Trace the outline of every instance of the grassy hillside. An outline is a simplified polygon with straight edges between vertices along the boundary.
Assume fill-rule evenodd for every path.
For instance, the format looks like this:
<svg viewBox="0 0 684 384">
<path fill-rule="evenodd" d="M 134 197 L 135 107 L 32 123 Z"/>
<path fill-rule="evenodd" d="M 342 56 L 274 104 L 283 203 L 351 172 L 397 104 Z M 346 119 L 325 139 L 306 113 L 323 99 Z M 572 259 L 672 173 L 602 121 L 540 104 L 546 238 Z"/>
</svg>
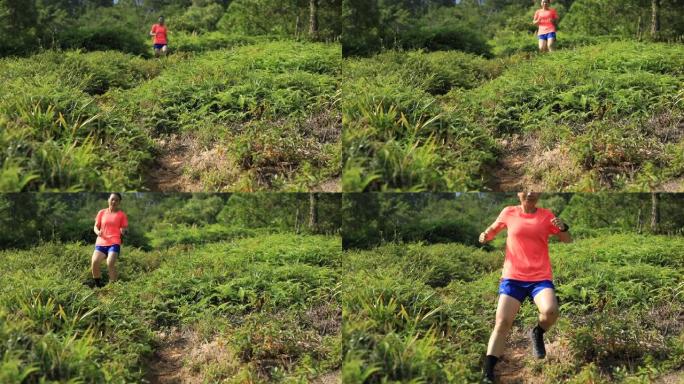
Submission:
<svg viewBox="0 0 684 384">
<path fill-rule="evenodd" d="M 532 357 L 531 348 L 524 333 L 536 324 L 537 308 L 528 302 L 522 308 L 515 322 L 502 363 L 497 367 L 502 383 L 614 383 L 648 383 L 667 377 L 680 377 L 684 364 L 684 252 L 684 239 L 660 236 L 612 235 L 576 241 L 572 244 L 551 244 L 551 254 L 561 311 L 559 323 L 546 335 L 548 359 L 540 361 Z M 385 245 L 370 251 L 346 252 L 345 263 L 350 272 L 344 279 L 343 310 L 343 379 L 348 383 L 441 382 L 479 382 L 488 338 L 494 324 L 498 282 L 503 262 L 503 251 L 487 251 L 458 244 L 422 245 Z"/>
<path fill-rule="evenodd" d="M 85 53 L 75 52 L 46 52 L 27 59 L 0 59 L 0 148 L 0 191 L 46 190 L 115 190 L 210 191 L 309 190 L 335 179 L 340 173 L 340 115 L 338 111 L 341 59 L 340 46 L 333 44 L 234 39 L 216 44 L 224 49 L 177 53 L 161 60 L 142 58 L 114 51 Z M 195 43 L 202 47 L 213 48 L 210 40 Z"/>
<path fill-rule="evenodd" d="M 147 252 L 124 247 L 119 263 L 121 281 L 93 290 L 82 284 L 89 277 L 89 261 L 93 246 L 78 244 L 47 244 L 29 250 L 0 252 L 3 267 L 0 285 L 0 381 L 4 383 L 21 382 L 140 382 L 143 378 L 153 382 L 272 382 L 295 383 L 314 382 L 334 373 L 341 366 L 340 335 L 340 239 L 332 237 L 284 235 L 258 235 L 237 240 L 193 246 L 188 244 Z"/>
<path fill-rule="evenodd" d="M 680 189 L 684 168 L 684 141 L 681 135 L 684 118 L 684 49 L 681 45 L 629 42 L 606 42 L 556 52 L 549 55 L 522 53 L 490 60 L 457 51 L 427 53 L 417 52 L 387 52 L 368 59 L 347 59 L 344 64 L 346 80 L 343 85 L 344 163 L 344 191 L 379 190 L 440 190 L 453 189 L 511 191 L 525 185 L 539 189 L 568 191 Z"/>
</svg>

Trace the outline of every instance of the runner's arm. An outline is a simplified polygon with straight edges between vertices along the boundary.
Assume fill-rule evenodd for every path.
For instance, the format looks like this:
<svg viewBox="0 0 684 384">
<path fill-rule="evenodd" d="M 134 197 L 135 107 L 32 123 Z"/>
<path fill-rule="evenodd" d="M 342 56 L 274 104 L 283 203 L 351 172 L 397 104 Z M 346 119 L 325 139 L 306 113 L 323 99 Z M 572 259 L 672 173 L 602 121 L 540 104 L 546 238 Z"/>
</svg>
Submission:
<svg viewBox="0 0 684 384">
<path fill-rule="evenodd" d="M 100 211 L 96 216 L 93 230 L 97 236 L 100 236 L 100 229 L 101 223 L 102 211 Z"/>
<path fill-rule="evenodd" d="M 128 224 L 128 219 L 125 213 L 122 213 L 122 220 L 120 226 L 120 231 L 121 235 L 125 235 L 128 231 L 128 227 L 129 223 Z"/>
<path fill-rule="evenodd" d="M 554 236 L 557 236 L 560 241 L 564 243 L 570 243 L 573 241 L 571 236 L 568 230 L 569 228 L 561 219 L 556 217 L 552 220 L 552 224 L 562 230 Z M 566 229 L 565 233 L 564 231 L 563 233 L 562 229 Z"/>
<path fill-rule="evenodd" d="M 480 243 L 485 243 L 490 241 L 494 239 L 498 233 L 506 227 L 505 223 L 497 221 L 491 225 L 483 232 L 480 235 L 479 239 Z"/>
</svg>

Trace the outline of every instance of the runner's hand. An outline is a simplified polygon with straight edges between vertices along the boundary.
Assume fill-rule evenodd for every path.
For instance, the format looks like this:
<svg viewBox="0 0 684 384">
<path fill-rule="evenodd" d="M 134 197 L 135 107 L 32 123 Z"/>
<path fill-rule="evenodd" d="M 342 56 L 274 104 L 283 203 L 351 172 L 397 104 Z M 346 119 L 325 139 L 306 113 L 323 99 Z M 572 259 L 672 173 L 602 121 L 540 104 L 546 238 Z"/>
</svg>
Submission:
<svg viewBox="0 0 684 384">
<path fill-rule="evenodd" d="M 562 231 L 567 228 L 566 225 L 560 218 L 556 217 L 551 221 L 552 224 Z"/>
<path fill-rule="evenodd" d="M 479 242 L 483 244 L 485 244 L 487 241 L 486 236 L 486 232 L 482 232 L 479 237 Z"/>
</svg>

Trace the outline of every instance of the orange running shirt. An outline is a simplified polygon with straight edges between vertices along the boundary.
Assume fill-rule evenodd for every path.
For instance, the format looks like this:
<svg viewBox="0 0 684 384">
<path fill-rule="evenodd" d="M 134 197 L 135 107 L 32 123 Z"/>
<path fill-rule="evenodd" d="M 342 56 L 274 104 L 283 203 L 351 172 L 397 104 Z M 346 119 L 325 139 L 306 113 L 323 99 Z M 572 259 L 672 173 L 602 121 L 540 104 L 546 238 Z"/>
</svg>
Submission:
<svg viewBox="0 0 684 384">
<path fill-rule="evenodd" d="M 100 234 L 97 238 L 96 245 L 107 246 L 117 244 L 122 245 L 121 236 L 121 228 L 128 228 L 128 222 L 127 217 L 123 211 L 119 210 L 115 212 L 110 212 L 108 208 L 99 211 L 96 217 L 96 225 L 100 230 Z"/>
<path fill-rule="evenodd" d="M 524 213 L 521 206 L 510 206 L 503 209 L 493 226 L 493 230 L 488 233 L 487 240 L 493 239 L 497 233 L 506 228 L 508 229 L 506 244 L 506 254 L 502 276 L 504 278 L 532 282 L 530 281 L 552 280 L 552 272 L 548 248 L 548 240 L 550 236 L 560 233 L 560 229 L 550 222 L 556 217 L 551 211 L 543 208 L 537 208 L 536 213 Z"/>
<path fill-rule="evenodd" d="M 538 29 L 538 35 L 549 34 L 547 33 L 556 32 L 556 28 L 552 21 L 553 20 L 558 20 L 558 16 L 556 10 L 552 9 L 544 10 L 545 9 L 540 9 L 535 12 L 534 19 L 539 20 Z"/>
<path fill-rule="evenodd" d="M 163 26 L 158 24 L 154 24 L 152 27 L 151 32 L 155 34 L 154 39 L 154 44 L 167 44 L 167 30 L 166 26 Z"/>
</svg>

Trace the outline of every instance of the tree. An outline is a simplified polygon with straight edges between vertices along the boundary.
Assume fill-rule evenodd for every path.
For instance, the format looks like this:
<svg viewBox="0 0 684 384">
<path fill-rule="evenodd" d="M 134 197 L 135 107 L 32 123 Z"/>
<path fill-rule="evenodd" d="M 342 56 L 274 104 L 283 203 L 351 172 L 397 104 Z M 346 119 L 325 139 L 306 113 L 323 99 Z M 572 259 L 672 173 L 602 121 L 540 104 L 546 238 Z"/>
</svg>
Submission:
<svg viewBox="0 0 684 384">
<path fill-rule="evenodd" d="M 318 228 L 318 195 L 315 193 L 310 193 L 309 196 L 310 199 L 309 204 L 309 227 L 312 232 L 316 233 Z"/>
<path fill-rule="evenodd" d="M 318 6 L 319 0 L 310 0 L 310 12 L 309 33 L 310 37 L 317 40 L 318 34 Z"/>
<path fill-rule="evenodd" d="M 651 35 L 655 39 L 657 38 L 660 31 L 660 0 L 651 0 L 652 12 Z"/>
<path fill-rule="evenodd" d="M 38 19 L 38 13 L 35 0 L 28 1 L 22 0 L 0 0 L 0 56 L 11 54 L 23 54 L 37 44 L 37 35 L 36 26 Z"/>
<path fill-rule="evenodd" d="M 652 191 L 651 196 L 651 233 L 658 233 L 658 228 L 660 220 L 659 194 Z"/>
</svg>

